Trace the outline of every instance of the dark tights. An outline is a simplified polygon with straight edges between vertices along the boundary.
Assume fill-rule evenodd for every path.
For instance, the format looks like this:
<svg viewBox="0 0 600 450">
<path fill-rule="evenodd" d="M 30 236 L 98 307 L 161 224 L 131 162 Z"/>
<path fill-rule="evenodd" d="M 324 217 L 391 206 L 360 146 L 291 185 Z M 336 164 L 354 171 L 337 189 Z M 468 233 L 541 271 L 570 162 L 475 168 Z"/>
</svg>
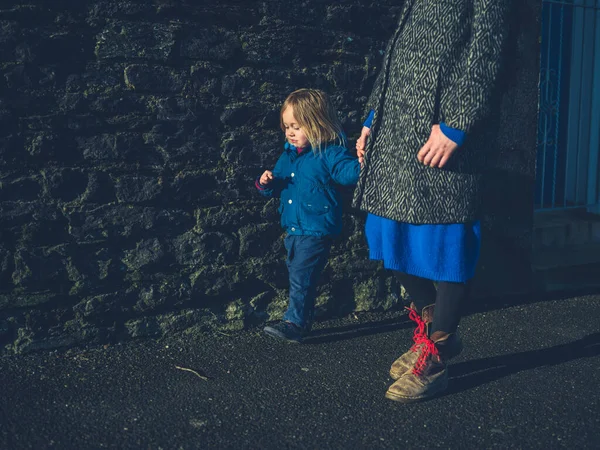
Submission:
<svg viewBox="0 0 600 450">
<path fill-rule="evenodd" d="M 467 299 L 469 291 L 469 283 L 438 282 L 436 288 L 433 281 L 423 278 L 396 271 L 392 271 L 398 280 L 404 287 L 420 313 L 423 308 L 429 305 L 435 304 L 434 316 L 432 325 L 430 329 L 430 334 L 436 331 L 442 331 L 448 333 L 452 333 L 456 332 L 461 316 L 461 311 L 463 306 Z"/>
</svg>

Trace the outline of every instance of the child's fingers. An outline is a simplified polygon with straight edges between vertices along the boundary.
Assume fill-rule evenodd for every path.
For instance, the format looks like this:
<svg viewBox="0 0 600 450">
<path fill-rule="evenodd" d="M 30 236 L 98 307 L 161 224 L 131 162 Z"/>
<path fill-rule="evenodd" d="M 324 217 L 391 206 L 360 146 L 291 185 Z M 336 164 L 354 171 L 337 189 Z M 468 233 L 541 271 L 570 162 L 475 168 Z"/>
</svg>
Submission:
<svg viewBox="0 0 600 450">
<path fill-rule="evenodd" d="M 272 172 L 269 171 L 265 171 L 261 176 L 259 182 L 264 185 L 264 184 L 268 184 L 273 178 Z"/>
<path fill-rule="evenodd" d="M 362 136 L 357 140 L 356 144 L 356 148 L 358 151 L 362 151 L 364 149 L 365 145 L 366 138 L 365 140 Z"/>
</svg>

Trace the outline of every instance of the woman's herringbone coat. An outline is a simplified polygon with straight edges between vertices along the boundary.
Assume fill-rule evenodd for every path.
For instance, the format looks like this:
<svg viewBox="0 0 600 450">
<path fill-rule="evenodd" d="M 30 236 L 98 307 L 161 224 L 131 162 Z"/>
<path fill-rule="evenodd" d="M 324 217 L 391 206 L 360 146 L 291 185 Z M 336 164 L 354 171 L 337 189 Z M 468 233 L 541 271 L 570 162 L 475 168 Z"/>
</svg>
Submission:
<svg viewBox="0 0 600 450">
<path fill-rule="evenodd" d="M 485 154 L 490 146 L 485 138 L 487 126 L 497 120 L 492 102 L 493 93 L 499 71 L 508 24 L 507 16 L 512 0 L 405 0 L 397 28 L 389 42 L 368 105 L 375 113 L 365 157 L 365 163 L 354 197 L 354 206 L 371 213 L 402 222 L 421 224 L 465 223 L 476 219 L 480 204 L 481 174 Z M 433 125 L 442 122 L 467 134 L 466 143 L 457 150 L 444 169 L 425 167 L 417 159 L 417 153 L 428 139 Z"/>
</svg>

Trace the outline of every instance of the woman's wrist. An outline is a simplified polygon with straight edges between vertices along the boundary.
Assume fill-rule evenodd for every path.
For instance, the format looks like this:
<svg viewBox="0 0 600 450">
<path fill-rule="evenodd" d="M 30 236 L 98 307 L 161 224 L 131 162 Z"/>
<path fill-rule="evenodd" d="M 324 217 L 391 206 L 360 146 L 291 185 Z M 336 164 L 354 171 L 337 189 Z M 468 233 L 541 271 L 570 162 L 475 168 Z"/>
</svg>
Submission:
<svg viewBox="0 0 600 450">
<path fill-rule="evenodd" d="M 466 133 L 462 130 L 450 127 L 444 122 L 440 122 L 440 130 L 446 137 L 454 142 L 459 146 L 463 145 L 466 137 Z"/>
</svg>

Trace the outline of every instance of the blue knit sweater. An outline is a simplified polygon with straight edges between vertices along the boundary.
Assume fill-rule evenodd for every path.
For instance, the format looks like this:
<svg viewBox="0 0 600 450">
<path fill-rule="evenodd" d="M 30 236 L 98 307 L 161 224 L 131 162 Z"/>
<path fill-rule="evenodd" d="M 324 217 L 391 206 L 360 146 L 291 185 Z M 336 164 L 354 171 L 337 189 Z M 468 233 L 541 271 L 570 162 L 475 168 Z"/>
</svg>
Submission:
<svg viewBox="0 0 600 450">
<path fill-rule="evenodd" d="M 401 222 L 369 214 L 366 221 L 365 230 L 371 259 L 383 261 L 386 268 L 437 281 L 464 282 L 473 277 L 479 256 L 481 230 L 479 221 L 463 224 L 428 224 L 418 225 Z M 440 130 L 450 139 L 461 146 L 465 139 L 465 133 L 441 123 Z M 363 126 L 370 128 L 374 117 L 374 111 L 371 111 Z"/>
</svg>

